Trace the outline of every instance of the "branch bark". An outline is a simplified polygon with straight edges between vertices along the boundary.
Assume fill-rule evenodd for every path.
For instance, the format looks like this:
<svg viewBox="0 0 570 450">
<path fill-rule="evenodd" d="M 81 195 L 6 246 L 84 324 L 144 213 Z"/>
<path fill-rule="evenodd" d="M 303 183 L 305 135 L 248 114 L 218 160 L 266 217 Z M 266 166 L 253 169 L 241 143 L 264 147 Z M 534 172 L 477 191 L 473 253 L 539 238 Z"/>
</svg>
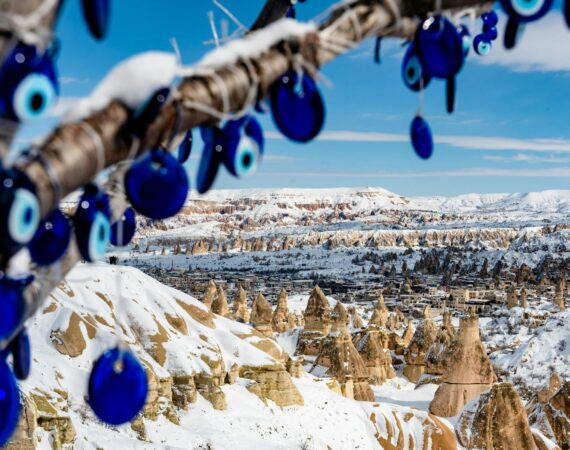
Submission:
<svg viewBox="0 0 570 450">
<path fill-rule="evenodd" d="M 417 17 L 426 15 L 433 6 L 433 2 L 424 0 L 393 0 L 399 7 L 402 17 L 397 27 L 394 11 L 381 0 L 358 0 L 348 4 L 344 3 L 334 8 L 316 32 L 278 44 L 258 58 L 251 60 L 249 68 L 244 62 L 238 62 L 235 66 L 218 68 L 215 76 L 195 76 L 184 79 L 174 94 L 171 103 L 165 106 L 158 117 L 147 131 L 140 148 L 141 152 L 167 141 L 174 127 L 176 110 L 180 112 L 180 131 L 217 122 L 215 118 L 188 105 L 199 103 L 209 105 L 218 111 L 222 110 L 224 94 L 216 81 L 222 80 L 229 94 L 229 112 L 242 111 L 248 100 L 251 83 L 250 66 L 254 68 L 260 83 L 260 97 L 264 97 L 270 86 L 291 66 L 290 52 L 295 50 L 314 66 L 318 67 L 332 60 L 367 38 L 380 35 L 410 38 L 418 25 Z M 97 175 L 98 161 L 98 145 L 80 124 L 67 124 L 59 127 L 45 142 L 41 148 L 44 158 L 59 176 L 63 197 L 91 181 Z M 124 129 L 131 113 L 126 106 L 115 100 L 110 105 L 83 121 L 94 130 L 104 148 L 106 167 L 126 160 L 134 140 Z M 28 317 L 34 314 L 43 301 L 79 259 L 76 249 L 72 248 L 58 267 L 51 268 L 30 287 L 26 294 Z M 44 166 L 37 161 L 30 161 L 23 169 L 36 184 L 43 215 L 57 207 L 57 199 Z M 442 7 L 447 10 L 455 10 L 473 6 L 480 12 L 489 8 L 491 4 L 473 0 L 442 0 Z M 276 3 L 271 0 L 266 4 Z"/>
</svg>

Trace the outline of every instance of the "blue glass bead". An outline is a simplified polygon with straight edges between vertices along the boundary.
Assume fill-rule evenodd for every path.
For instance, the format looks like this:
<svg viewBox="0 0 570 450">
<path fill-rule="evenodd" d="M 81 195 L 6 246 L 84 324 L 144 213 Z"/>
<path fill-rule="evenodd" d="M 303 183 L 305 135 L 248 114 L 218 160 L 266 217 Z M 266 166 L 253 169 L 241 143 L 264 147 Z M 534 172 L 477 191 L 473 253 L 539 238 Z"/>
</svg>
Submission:
<svg viewBox="0 0 570 450">
<path fill-rule="evenodd" d="M 132 164 L 125 176 L 125 187 L 128 199 L 136 211 L 147 217 L 157 220 L 168 218 L 177 214 L 184 205 L 190 186 L 186 171 L 179 161 L 163 149 L 157 148 L 148 152 Z"/>
<path fill-rule="evenodd" d="M 5 445 L 10 439 L 16 428 L 18 422 L 20 411 L 20 397 L 15 378 L 5 360 L 0 358 L 0 447 Z"/>
<path fill-rule="evenodd" d="M 48 266 L 59 260 L 65 253 L 69 245 L 71 238 L 71 225 L 69 219 L 58 209 L 54 209 L 45 219 L 41 221 L 37 231 L 28 246 L 32 260 L 39 266 Z"/>
<path fill-rule="evenodd" d="M 24 329 L 14 338 L 10 344 L 10 350 L 13 360 L 13 367 L 14 375 L 20 380 L 24 380 L 28 378 L 31 368 L 31 349 L 30 340 L 27 331 Z"/>
<path fill-rule="evenodd" d="M 425 89 L 431 80 L 431 77 L 425 73 L 415 51 L 415 46 L 412 42 L 408 47 L 405 54 L 402 65 L 402 78 L 406 86 L 411 90 L 417 92 L 422 88 Z"/>
<path fill-rule="evenodd" d="M 292 5 L 288 8 L 286 16 L 288 18 L 295 19 L 296 17 L 296 10 L 294 5 Z"/>
<path fill-rule="evenodd" d="M 84 17 L 89 30 L 94 37 L 99 40 L 104 38 L 106 36 L 108 29 L 110 17 L 110 0 L 82 0 Z"/>
<path fill-rule="evenodd" d="M 490 27 L 495 27 L 498 23 L 498 17 L 497 13 L 493 10 L 489 10 L 491 11 L 486 12 L 481 15 L 481 18 L 484 24 Z"/>
<path fill-rule="evenodd" d="M 498 32 L 496 28 L 494 27 L 489 27 L 485 25 L 484 24 L 482 31 L 482 33 L 488 41 L 492 41 L 497 39 L 498 37 Z"/>
<path fill-rule="evenodd" d="M 170 94 L 170 88 L 162 88 L 153 93 L 147 101 L 134 112 L 133 116 L 129 121 L 127 125 L 127 130 L 135 136 L 140 138 L 144 136 L 148 128 L 158 116 L 162 108 L 167 101 Z"/>
<path fill-rule="evenodd" d="M 460 25 L 459 29 L 458 27 L 458 32 L 462 39 L 463 52 L 464 58 L 468 56 L 471 46 L 472 42 L 470 33 L 468 28 L 464 25 Z"/>
<path fill-rule="evenodd" d="M 422 117 L 418 115 L 414 119 L 411 124 L 410 133 L 413 147 L 417 155 L 423 159 L 427 159 L 430 158 L 433 152 L 433 141 L 431 131 L 429 125 Z"/>
<path fill-rule="evenodd" d="M 115 246 L 123 247 L 129 244 L 134 236 L 136 229 L 136 220 L 134 211 L 131 207 L 127 207 L 121 217 L 121 218 L 113 223 L 111 229 L 111 243 Z"/>
<path fill-rule="evenodd" d="M 44 115 L 55 102 L 59 91 L 59 85 L 52 53 L 48 50 L 41 54 L 35 46 L 20 43 L 9 53 L 0 70 L 0 115 L 4 118 L 19 122 L 38 118 Z"/>
<path fill-rule="evenodd" d="M 502 7 L 508 15 L 510 19 L 514 19 L 518 22 L 528 22 L 535 21 L 541 18 L 551 9 L 554 0 L 500 0 L 501 5 Z"/>
<path fill-rule="evenodd" d="M 178 161 L 181 163 L 185 163 L 190 157 L 193 145 L 193 132 L 191 128 L 186 134 L 184 138 L 180 144 L 178 148 Z"/>
<path fill-rule="evenodd" d="M 488 40 L 486 38 L 483 34 L 480 34 L 474 37 L 473 46 L 476 53 L 481 56 L 484 56 L 490 53 L 492 46 L 491 42 Z"/>
<path fill-rule="evenodd" d="M 264 148 L 264 141 L 262 128 L 258 121 L 252 116 L 247 115 L 237 120 L 228 121 L 225 126 L 223 131 L 225 136 L 225 140 L 223 152 L 223 160 L 226 167 L 231 174 L 237 177 L 242 178 L 252 175 L 256 171 L 262 157 Z"/>
<path fill-rule="evenodd" d="M 446 79 L 457 74 L 463 65 L 464 58 L 463 41 L 456 27 L 446 18 L 439 16 L 427 18 L 418 29 L 415 40 L 417 53 L 422 66 L 427 74 L 433 77 L 438 78 Z"/>
<path fill-rule="evenodd" d="M 7 255 L 15 254 L 18 250 L 31 241 L 38 227 L 40 220 L 40 207 L 36 194 L 36 188 L 24 173 L 16 169 L 5 170 L 0 168 L 0 252 Z"/>
<path fill-rule="evenodd" d="M 109 199 L 106 193 L 100 190 L 95 185 L 91 184 L 86 187 L 84 192 L 80 199 L 73 221 L 78 248 L 83 259 L 88 262 L 93 262 L 103 258 L 108 248 L 110 240 L 111 228 L 110 224 L 111 214 Z"/>
<path fill-rule="evenodd" d="M 221 163 L 224 145 L 224 134 L 218 127 L 200 127 L 201 135 L 204 142 L 204 146 L 197 174 L 197 189 L 200 194 L 203 194 L 210 190 L 214 183 Z"/>
<path fill-rule="evenodd" d="M 23 295 L 25 288 L 34 280 L 33 276 L 21 279 L 14 279 L 3 276 L 0 280 L 0 340 L 10 338 L 25 318 L 26 308 L 25 300 Z"/>
<path fill-rule="evenodd" d="M 147 376 L 142 366 L 130 351 L 114 348 L 104 353 L 95 363 L 90 376 L 88 389 L 89 399 L 89 404 L 99 419 L 110 425 L 120 425 L 133 420 L 144 407 L 148 391 Z"/>
<path fill-rule="evenodd" d="M 273 84 L 270 90 L 271 108 L 273 119 L 278 129 L 288 138 L 294 141 L 304 143 L 308 142 L 315 138 L 323 128 L 325 117 L 325 109 L 322 97 L 318 88 L 312 77 L 305 73 L 300 76 L 294 71 L 288 71 Z"/>
</svg>

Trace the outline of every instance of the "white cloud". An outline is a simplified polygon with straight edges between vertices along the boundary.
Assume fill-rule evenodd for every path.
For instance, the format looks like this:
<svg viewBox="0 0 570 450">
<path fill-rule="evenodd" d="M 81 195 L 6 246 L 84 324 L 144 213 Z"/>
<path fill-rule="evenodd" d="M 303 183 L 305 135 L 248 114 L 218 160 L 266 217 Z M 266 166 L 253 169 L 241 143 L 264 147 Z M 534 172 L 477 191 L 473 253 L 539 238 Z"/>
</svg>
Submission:
<svg viewBox="0 0 570 450">
<path fill-rule="evenodd" d="M 480 57 L 472 53 L 470 60 L 474 60 L 481 64 L 493 64 L 507 67 L 518 72 L 524 72 L 539 71 L 543 72 L 554 71 L 570 71 L 570 32 L 566 26 L 562 15 L 558 11 L 554 11 L 538 21 L 526 25 L 517 42 L 517 46 L 512 50 L 506 50 L 503 45 L 504 30 L 507 20 L 506 16 L 501 13 L 499 23 L 499 39 L 493 43 L 492 53 L 484 57 Z"/>
<path fill-rule="evenodd" d="M 445 135 L 434 135 L 434 142 L 438 144 L 448 145 L 452 147 L 473 150 L 519 151 L 552 152 L 570 152 L 570 141 L 563 139 L 540 138 L 528 139 L 524 139 L 496 136 L 467 136 Z M 345 131 L 323 131 L 316 139 L 320 141 L 347 142 L 410 142 L 410 137 L 406 134 Z M 285 139 L 280 133 L 274 132 L 266 132 L 266 138 L 277 140 Z"/>
<path fill-rule="evenodd" d="M 542 163 L 561 164 L 570 163 L 570 157 L 557 157 L 553 155 L 545 156 L 530 155 L 523 153 L 518 153 L 512 156 L 488 155 L 484 155 L 483 159 L 492 161 L 503 162 L 533 162 Z"/>
</svg>

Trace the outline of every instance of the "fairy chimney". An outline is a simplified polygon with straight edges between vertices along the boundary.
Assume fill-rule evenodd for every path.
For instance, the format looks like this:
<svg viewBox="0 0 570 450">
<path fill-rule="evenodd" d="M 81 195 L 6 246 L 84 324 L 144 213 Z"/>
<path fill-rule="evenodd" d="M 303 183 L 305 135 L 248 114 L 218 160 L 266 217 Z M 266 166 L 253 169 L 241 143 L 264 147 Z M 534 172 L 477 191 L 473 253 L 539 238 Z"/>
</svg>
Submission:
<svg viewBox="0 0 570 450">
<path fill-rule="evenodd" d="M 554 300 L 554 304 L 561 310 L 559 311 L 564 311 L 565 309 L 565 300 L 564 296 L 565 286 L 565 281 L 563 277 L 560 277 L 557 283 L 555 293 Z"/>
<path fill-rule="evenodd" d="M 523 308 L 527 308 L 528 307 L 527 292 L 526 288 L 524 287 L 522 288 L 521 288 L 519 300 L 519 306 Z"/>
<path fill-rule="evenodd" d="M 384 298 L 382 293 L 380 293 L 369 323 L 375 325 L 380 326 L 384 326 L 387 324 L 388 316 L 389 312 L 384 302 Z"/>
<path fill-rule="evenodd" d="M 272 321 L 273 331 L 280 333 L 285 332 L 291 328 L 289 318 L 288 301 L 287 303 L 288 298 L 286 290 L 282 288 L 279 295 L 276 308 L 273 314 Z"/>
<path fill-rule="evenodd" d="M 331 333 L 340 333 L 348 331 L 348 327 L 349 319 L 347 311 L 342 302 L 338 301 L 337 302 L 331 314 Z"/>
<path fill-rule="evenodd" d="M 429 408 L 431 413 L 442 417 L 450 417 L 458 415 L 467 403 L 489 389 L 496 380 L 496 376 L 494 372 L 484 346 L 481 341 L 478 316 L 472 311 L 469 316 L 461 319 L 459 331 L 443 358 L 443 364 L 445 368 L 445 372 L 441 378 L 442 382 L 437 390 Z"/>
<path fill-rule="evenodd" d="M 364 327 L 364 324 L 360 315 L 358 311 L 355 307 L 356 306 L 350 306 L 348 310 L 349 314 L 349 324 L 352 328 L 353 329 L 359 329 Z"/>
<path fill-rule="evenodd" d="M 217 294 L 217 289 L 216 285 L 213 280 L 209 280 L 208 285 L 203 296 L 202 301 L 208 308 L 210 311 L 212 307 L 212 304 Z"/>
<path fill-rule="evenodd" d="M 418 325 L 413 337 L 404 354 L 406 365 L 403 372 L 406 377 L 413 383 L 417 383 L 425 371 L 425 358 L 428 351 L 435 340 L 437 333 L 436 326 L 429 316 L 429 307 L 425 306 L 423 313 L 423 319 Z"/>
<path fill-rule="evenodd" d="M 425 372 L 432 375 L 443 375 L 445 372 L 445 367 L 443 362 L 443 358 L 452 342 L 455 336 L 456 331 L 451 322 L 451 314 L 448 310 L 443 313 L 443 318 L 442 323 L 437 333 L 435 341 L 430 348 L 426 356 L 426 368 Z"/>
<path fill-rule="evenodd" d="M 243 285 L 239 285 L 238 289 L 235 295 L 232 306 L 233 316 L 235 320 L 240 322 L 247 323 L 250 321 L 250 314 L 248 309 L 246 292 L 242 286 Z"/>
<path fill-rule="evenodd" d="M 226 295 L 222 287 L 220 285 L 217 290 L 217 294 L 211 305 L 212 312 L 221 316 L 228 317 L 230 314 L 229 308 Z"/>
<path fill-rule="evenodd" d="M 350 334 L 346 330 L 339 333 L 331 334 L 323 339 L 322 345 L 320 351 L 310 372 L 321 372 L 324 367 L 326 370 L 325 374 L 336 379 L 340 384 L 342 394 L 346 397 L 364 401 L 374 401 L 374 395 L 368 381 L 368 372 L 363 360 L 352 342 Z"/>
<path fill-rule="evenodd" d="M 517 296 L 516 289 L 514 285 L 513 286 L 512 284 L 507 293 L 507 306 L 509 309 L 518 306 L 518 301 Z"/>
<path fill-rule="evenodd" d="M 396 376 L 392 363 L 391 354 L 388 348 L 389 342 L 388 332 L 385 329 L 372 325 L 356 335 L 354 339 L 354 345 L 362 358 L 367 370 L 370 384 L 377 385 L 381 385 L 387 380 Z"/>
<path fill-rule="evenodd" d="M 258 293 L 252 305 L 252 310 L 250 320 L 256 330 L 265 336 L 269 337 L 273 337 L 272 326 L 272 321 L 273 313 L 272 308 L 262 293 Z"/>
<path fill-rule="evenodd" d="M 498 383 L 493 385 L 490 391 L 482 394 L 477 402 L 470 404 L 462 413 L 456 427 L 456 433 L 459 443 L 468 449 L 536 450 L 536 446 L 523 403 L 516 390 L 511 383 Z"/>
<path fill-rule="evenodd" d="M 331 310 L 328 300 L 320 288 L 317 285 L 313 290 L 309 298 L 308 303 L 303 316 L 304 324 L 304 330 L 300 333 L 297 348 L 298 354 L 310 356 L 318 356 L 323 338 L 329 334 L 331 329 Z"/>
</svg>

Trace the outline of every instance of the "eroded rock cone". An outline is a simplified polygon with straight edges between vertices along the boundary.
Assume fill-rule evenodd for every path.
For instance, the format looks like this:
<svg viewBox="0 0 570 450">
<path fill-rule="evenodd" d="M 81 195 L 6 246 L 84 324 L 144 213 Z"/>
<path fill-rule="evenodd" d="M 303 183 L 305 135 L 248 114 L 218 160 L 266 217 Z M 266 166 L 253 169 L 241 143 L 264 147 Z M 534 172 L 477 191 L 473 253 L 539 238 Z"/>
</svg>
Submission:
<svg viewBox="0 0 570 450">
<path fill-rule="evenodd" d="M 563 383 L 559 376 L 555 375 L 551 377 L 548 387 L 538 392 L 536 397 L 532 399 L 528 408 L 529 419 L 529 423 L 540 431 L 545 436 L 549 438 L 558 444 L 562 450 L 570 450 L 570 382 Z"/>
<path fill-rule="evenodd" d="M 368 372 L 363 360 L 352 342 L 350 334 L 346 331 L 332 334 L 324 338 L 320 352 L 311 371 L 313 374 L 319 374 L 324 371 L 327 376 L 333 377 L 340 383 L 342 394 L 346 397 L 364 401 L 374 401 L 374 395 L 368 381 Z"/>
<path fill-rule="evenodd" d="M 528 306 L 527 292 L 526 288 L 523 287 L 520 292 L 519 302 L 519 306 L 523 308 L 527 308 Z"/>
<path fill-rule="evenodd" d="M 481 342 L 478 317 L 472 312 L 469 316 L 461 319 L 459 332 L 447 350 L 443 358 L 443 364 L 445 368 L 445 372 L 442 377 L 442 383 L 438 388 L 429 408 L 430 412 L 441 417 L 450 417 L 458 415 L 467 403 L 489 389 L 496 380 L 496 376 L 494 372 L 484 346 Z"/>
<path fill-rule="evenodd" d="M 507 306 L 509 309 L 518 306 L 518 301 L 516 289 L 514 285 L 512 285 L 509 289 L 507 293 Z"/>
<path fill-rule="evenodd" d="M 426 356 L 426 373 L 434 375 L 443 375 L 445 372 L 445 367 L 443 363 L 443 358 L 448 348 L 451 344 L 455 336 L 456 331 L 451 322 L 451 314 L 448 310 L 443 313 L 443 320 L 436 337 L 435 341 L 430 348 Z"/>
<path fill-rule="evenodd" d="M 429 316 L 429 307 L 425 306 L 423 314 L 423 317 L 416 330 L 413 337 L 404 354 L 406 365 L 403 372 L 406 377 L 413 383 L 417 383 L 425 371 L 425 361 L 426 355 L 435 340 L 437 333 L 436 326 Z"/>
<path fill-rule="evenodd" d="M 490 391 L 482 394 L 478 402 L 474 402 L 468 405 L 461 415 L 456 428 L 456 432 L 459 442 L 469 450 L 474 449 L 497 450 L 535 450 L 536 447 L 524 406 L 515 388 L 509 383 L 498 383 L 493 385 Z"/>
<path fill-rule="evenodd" d="M 320 288 L 316 286 L 311 293 L 307 306 L 303 316 L 304 324 L 304 328 L 299 337 L 297 348 L 297 352 L 304 355 L 315 356 L 319 354 L 323 338 L 329 334 L 331 329 L 331 309 L 328 300 Z"/>
<path fill-rule="evenodd" d="M 374 309 L 370 320 L 370 324 L 375 325 L 382 326 L 386 326 L 388 318 L 389 312 L 384 302 L 384 298 L 382 293 L 380 293 L 376 304 Z"/>
<path fill-rule="evenodd" d="M 252 305 L 252 310 L 250 319 L 255 329 L 267 337 L 272 337 L 273 333 L 272 326 L 273 309 L 262 293 L 258 293 Z"/>
<path fill-rule="evenodd" d="M 280 333 L 290 330 L 291 326 L 289 319 L 288 298 L 286 290 L 282 288 L 279 295 L 276 308 L 273 314 L 272 321 L 273 331 Z"/>
<path fill-rule="evenodd" d="M 216 296 L 212 303 L 211 308 L 212 312 L 221 316 L 228 317 L 230 313 L 226 295 L 222 287 L 220 285 L 217 290 Z"/>
<path fill-rule="evenodd" d="M 339 300 L 335 306 L 331 314 L 331 333 L 343 333 L 348 331 L 349 316 L 347 311 L 343 304 Z"/>
<path fill-rule="evenodd" d="M 390 351 L 388 348 L 389 342 L 389 337 L 386 330 L 371 324 L 368 328 L 354 337 L 354 345 L 362 358 L 368 372 L 369 380 L 370 384 L 377 385 L 383 384 L 387 379 L 394 378 L 396 374 L 392 364 L 392 359 Z"/>
<path fill-rule="evenodd" d="M 566 309 L 565 306 L 565 298 L 564 294 L 565 288 L 565 282 L 564 278 L 561 277 L 558 281 L 556 287 L 554 299 L 554 304 L 561 310 L 559 311 L 563 311 Z"/>
<path fill-rule="evenodd" d="M 205 292 L 202 298 L 202 302 L 211 310 L 212 304 L 217 294 L 217 289 L 216 285 L 213 280 L 210 280 L 207 287 Z"/>
<path fill-rule="evenodd" d="M 248 323 L 250 320 L 250 313 L 248 309 L 246 292 L 243 286 L 239 285 L 238 289 L 234 298 L 232 306 L 234 320 L 245 323 Z"/>
</svg>

